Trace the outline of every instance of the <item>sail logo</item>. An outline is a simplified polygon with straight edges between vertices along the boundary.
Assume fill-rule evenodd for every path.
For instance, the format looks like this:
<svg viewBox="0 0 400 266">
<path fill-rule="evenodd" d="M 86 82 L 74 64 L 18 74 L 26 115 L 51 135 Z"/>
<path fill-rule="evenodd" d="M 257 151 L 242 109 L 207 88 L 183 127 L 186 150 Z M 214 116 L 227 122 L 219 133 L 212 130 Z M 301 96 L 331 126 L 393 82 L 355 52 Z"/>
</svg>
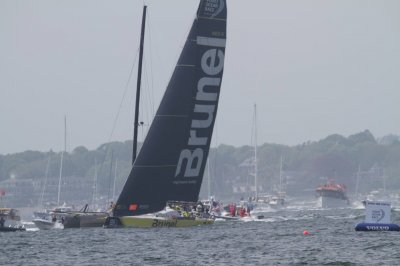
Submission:
<svg viewBox="0 0 400 266">
<path fill-rule="evenodd" d="M 383 209 L 379 209 L 381 210 L 373 210 L 372 213 L 372 219 L 375 220 L 377 221 L 375 222 L 379 222 L 385 217 L 385 213 Z"/>
<path fill-rule="evenodd" d="M 184 170 L 183 177 L 199 177 L 204 160 L 205 155 L 205 151 L 209 146 L 212 131 L 212 127 L 215 120 L 215 115 L 224 64 L 224 50 L 226 39 L 197 36 L 197 45 L 214 47 L 205 51 L 201 58 L 201 65 L 202 75 L 197 84 L 197 91 L 195 97 L 194 113 L 192 118 L 189 138 L 187 144 L 188 148 L 181 151 L 176 170 L 175 178 Z"/>
<path fill-rule="evenodd" d="M 206 0 L 204 4 L 204 14 L 208 16 L 215 17 L 219 15 L 224 9 L 225 8 L 225 4 L 224 0 Z"/>
<path fill-rule="evenodd" d="M 152 225 L 152 227 L 169 227 L 167 228 L 173 227 L 177 227 L 177 221 L 176 219 L 172 221 L 165 220 L 165 221 L 160 220 L 156 219 L 154 219 Z"/>
</svg>

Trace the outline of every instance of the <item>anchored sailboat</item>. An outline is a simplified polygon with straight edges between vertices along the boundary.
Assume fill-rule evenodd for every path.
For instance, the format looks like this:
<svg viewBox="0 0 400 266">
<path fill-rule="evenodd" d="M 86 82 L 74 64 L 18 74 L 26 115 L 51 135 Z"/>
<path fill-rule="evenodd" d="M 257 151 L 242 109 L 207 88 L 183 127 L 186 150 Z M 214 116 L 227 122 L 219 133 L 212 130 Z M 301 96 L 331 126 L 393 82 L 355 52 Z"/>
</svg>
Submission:
<svg viewBox="0 0 400 266">
<path fill-rule="evenodd" d="M 173 74 L 142 147 L 133 164 L 131 172 L 113 210 L 113 216 L 108 219 L 105 225 L 109 227 L 116 225 L 131 227 L 181 227 L 212 223 L 213 219 L 199 217 L 167 216 L 162 217 L 158 214 L 153 214 L 162 210 L 171 202 L 186 202 L 182 206 L 188 206 L 197 202 L 199 194 L 210 145 L 216 115 L 223 72 L 226 37 L 226 22 L 227 10 L 225 0 L 201 0 L 194 22 Z"/>
<path fill-rule="evenodd" d="M 258 188 L 258 175 L 257 142 L 257 107 L 255 103 L 254 108 L 254 167 L 254 176 L 255 196 L 251 198 L 249 203 L 248 210 L 254 208 L 252 214 L 256 213 L 258 214 L 262 213 L 271 208 L 277 209 L 285 207 L 285 193 L 282 188 L 282 173 L 283 157 L 281 156 L 279 172 L 279 191 L 273 194 L 269 194 L 259 193 Z M 259 215 L 260 217 L 263 215 Z"/>
<path fill-rule="evenodd" d="M 60 196 L 62 180 L 63 158 L 65 152 L 66 154 L 66 116 L 64 122 L 64 149 L 61 154 L 60 171 L 58 186 L 57 207 L 43 211 L 34 212 L 34 216 L 33 223 L 41 230 L 88 227 L 102 227 L 109 214 L 108 212 L 90 211 L 87 203 L 81 210 L 74 210 L 70 207 L 64 205 L 60 205 Z M 43 208 L 43 197 L 50 164 L 50 158 L 46 168 L 45 181 L 41 197 L 41 205 Z M 97 176 L 96 164 L 95 167 L 95 184 L 96 186 Z M 95 198 L 96 189 L 93 194 L 93 203 Z"/>
</svg>

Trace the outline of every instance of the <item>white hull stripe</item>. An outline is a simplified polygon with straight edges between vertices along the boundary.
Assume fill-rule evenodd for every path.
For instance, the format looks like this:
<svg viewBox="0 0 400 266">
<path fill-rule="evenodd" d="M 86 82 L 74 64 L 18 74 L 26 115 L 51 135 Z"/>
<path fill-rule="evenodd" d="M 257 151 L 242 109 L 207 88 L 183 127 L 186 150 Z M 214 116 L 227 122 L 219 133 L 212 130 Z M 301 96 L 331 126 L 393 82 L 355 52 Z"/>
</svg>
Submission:
<svg viewBox="0 0 400 266">
<path fill-rule="evenodd" d="M 226 45 L 226 39 L 217 38 L 207 37 L 197 36 L 197 44 L 200 45 L 208 46 L 221 47 L 225 47 Z"/>
</svg>

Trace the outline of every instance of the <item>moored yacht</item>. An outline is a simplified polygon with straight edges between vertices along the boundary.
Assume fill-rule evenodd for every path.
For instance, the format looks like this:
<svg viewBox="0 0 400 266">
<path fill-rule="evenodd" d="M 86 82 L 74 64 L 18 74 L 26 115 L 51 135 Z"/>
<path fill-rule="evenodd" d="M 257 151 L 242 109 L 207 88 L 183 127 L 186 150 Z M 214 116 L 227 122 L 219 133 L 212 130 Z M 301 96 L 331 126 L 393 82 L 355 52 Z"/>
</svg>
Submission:
<svg viewBox="0 0 400 266">
<path fill-rule="evenodd" d="M 48 210 L 45 212 L 39 212 L 35 213 L 35 217 L 33 221 L 38 228 L 42 230 L 70 228 L 97 227 L 102 227 L 106 219 L 110 214 L 107 212 L 90 211 L 87 204 L 80 210 L 73 210 L 71 207 L 63 206 L 55 208 L 52 210 Z"/>
</svg>

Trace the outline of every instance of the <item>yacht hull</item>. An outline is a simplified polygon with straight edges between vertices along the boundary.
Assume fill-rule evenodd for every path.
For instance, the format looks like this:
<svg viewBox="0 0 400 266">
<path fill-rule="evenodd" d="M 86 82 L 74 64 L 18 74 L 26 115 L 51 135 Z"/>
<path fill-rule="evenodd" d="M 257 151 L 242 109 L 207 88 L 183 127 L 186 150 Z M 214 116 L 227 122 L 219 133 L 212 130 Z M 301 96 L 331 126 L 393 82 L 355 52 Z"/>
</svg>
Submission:
<svg viewBox="0 0 400 266">
<path fill-rule="evenodd" d="M 320 202 L 319 203 L 321 208 L 342 208 L 350 206 L 348 200 L 340 198 L 330 197 L 325 196 L 321 196 L 319 199 Z"/>
<path fill-rule="evenodd" d="M 64 228 L 77 228 L 96 227 L 102 227 L 104 224 L 108 215 L 108 213 L 93 213 L 83 212 L 81 213 L 72 213 L 65 215 Z"/>
<path fill-rule="evenodd" d="M 25 228 L 7 227 L 0 227 L 0 232 L 11 232 L 22 231 L 26 231 L 26 229 Z"/>
<path fill-rule="evenodd" d="M 36 226 L 37 227 L 41 230 L 50 230 L 55 228 L 56 227 L 56 223 L 48 220 L 42 219 L 34 219 L 33 222 Z"/>
<path fill-rule="evenodd" d="M 202 218 L 196 218 L 192 219 L 188 218 L 176 218 L 160 217 L 144 215 L 142 216 L 122 216 L 117 218 L 118 221 L 111 219 L 108 225 L 106 221 L 106 227 L 111 228 L 115 227 L 142 228 L 161 228 L 190 227 L 202 225 L 210 225 L 214 223 L 214 219 Z M 112 217 L 115 219 L 117 217 Z"/>
<path fill-rule="evenodd" d="M 106 213 L 100 213 L 98 214 L 91 214 L 81 215 L 80 218 L 80 227 L 102 227 L 104 224 L 106 220 L 106 219 L 109 215 Z"/>
</svg>

